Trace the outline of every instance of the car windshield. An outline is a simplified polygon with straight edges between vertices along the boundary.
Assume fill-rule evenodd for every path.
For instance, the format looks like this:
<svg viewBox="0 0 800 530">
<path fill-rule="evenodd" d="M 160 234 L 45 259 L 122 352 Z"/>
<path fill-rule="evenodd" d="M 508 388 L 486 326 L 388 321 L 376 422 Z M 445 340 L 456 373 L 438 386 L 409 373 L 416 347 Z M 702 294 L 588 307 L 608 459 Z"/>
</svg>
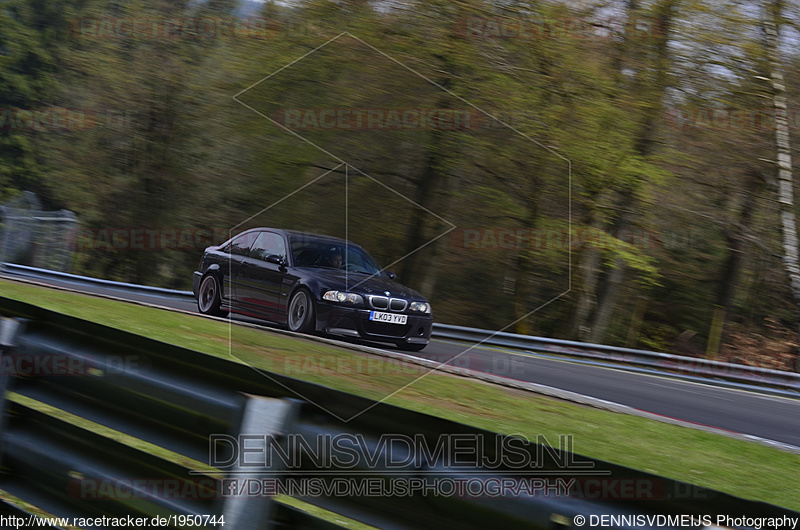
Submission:
<svg viewBox="0 0 800 530">
<path fill-rule="evenodd" d="M 321 239 L 303 235 L 290 237 L 293 263 L 297 267 L 313 267 L 339 269 L 373 275 L 381 274 L 381 268 L 369 254 L 354 244 L 341 241 Z"/>
</svg>

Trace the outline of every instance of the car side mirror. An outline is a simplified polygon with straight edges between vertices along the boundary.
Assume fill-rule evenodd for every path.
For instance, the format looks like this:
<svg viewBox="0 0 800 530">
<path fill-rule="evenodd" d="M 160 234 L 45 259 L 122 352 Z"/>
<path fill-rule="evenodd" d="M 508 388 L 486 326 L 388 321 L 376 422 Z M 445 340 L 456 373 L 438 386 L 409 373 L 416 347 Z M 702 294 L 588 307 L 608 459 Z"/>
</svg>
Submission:
<svg viewBox="0 0 800 530">
<path fill-rule="evenodd" d="M 272 254 L 265 257 L 264 260 L 281 266 L 285 265 L 285 260 L 282 256 Z"/>
<path fill-rule="evenodd" d="M 390 271 L 386 271 L 386 273 L 389 279 L 391 280 L 395 280 L 397 277 L 395 273 Z"/>
</svg>

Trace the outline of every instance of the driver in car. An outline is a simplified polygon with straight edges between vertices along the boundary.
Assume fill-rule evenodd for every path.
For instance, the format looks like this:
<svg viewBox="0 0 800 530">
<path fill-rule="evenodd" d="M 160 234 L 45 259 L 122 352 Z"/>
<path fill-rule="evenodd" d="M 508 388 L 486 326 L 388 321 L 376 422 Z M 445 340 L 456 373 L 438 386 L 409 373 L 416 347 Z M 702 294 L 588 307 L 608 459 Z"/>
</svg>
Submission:
<svg viewBox="0 0 800 530">
<path fill-rule="evenodd" d="M 339 269 L 342 268 L 343 263 L 341 254 L 337 252 L 330 256 L 329 263 L 330 267 Z"/>
</svg>

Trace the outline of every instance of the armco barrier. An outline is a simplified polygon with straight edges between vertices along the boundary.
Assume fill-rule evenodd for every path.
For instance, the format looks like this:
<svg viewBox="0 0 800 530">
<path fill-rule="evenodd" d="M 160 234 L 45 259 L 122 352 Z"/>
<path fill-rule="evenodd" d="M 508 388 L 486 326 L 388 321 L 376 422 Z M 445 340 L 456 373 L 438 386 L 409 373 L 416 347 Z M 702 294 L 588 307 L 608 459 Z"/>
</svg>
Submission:
<svg viewBox="0 0 800 530">
<path fill-rule="evenodd" d="M 434 323 L 433 338 L 455 340 L 511 348 L 516 350 L 555 354 L 637 366 L 701 377 L 754 385 L 769 386 L 800 393 L 800 373 L 787 372 L 743 365 L 649 351 L 573 341 L 554 339 L 474 328 Z M 10 273 L 35 279 L 60 279 L 80 284 L 104 287 L 132 294 L 146 294 L 179 299 L 193 299 L 192 291 L 183 291 L 98 279 L 8 263 L 0 263 L 0 269 L 4 268 Z"/>
<path fill-rule="evenodd" d="M 225 527 L 240 530 L 279 528 L 331 528 L 337 526 L 273 497 L 276 487 L 316 480 L 317 489 L 303 489 L 294 497 L 335 514 L 382 528 L 544 528 L 577 527 L 581 516 L 588 521 L 604 519 L 612 527 L 657 527 L 688 520 L 716 522 L 716 516 L 759 517 L 796 517 L 800 514 L 773 505 L 743 499 L 572 453 L 568 448 L 532 443 L 363 398 L 0 297 L 0 313 L 6 317 L 0 330 L 2 385 L 14 394 L 3 394 L 0 433 L 0 489 L 59 517 L 224 517 Z M 264 442 L 263 462 L 243 459 L 247 443 L 234 450 L 244 439 Z M 432 452 L 421 452 L 409 445 L 404 453 L 386 444 L 386 439 L 418 440 Z M 7 368 L 18 358 L 39 359 L 39 369 L 17 373 Z M 467 490 L 422 488 L 438 480 L 437 485 L 467 484 Z M 322 456 L 306 458 L 307 448 L 321 441 Z M 504 447 L 511 449 L 524 468 L 502 458 Z M 360 452 L 333 441 L 342 439 L 359 440 Z M 111 429 L 128 437 L 126 444 L 102 429 Z M 7 502 L 0 512 L 21 511 Z M 455 437 L 462 443 L 439 445 Z M 313 403 L 325 403 L 325 411 Z"/>
<path fill-rule="evenodd" d="M 169 297 L 193 299 L 193 292 L 185 291 L 127 283 L 84 276 L 10 263 L 0 263 L 0 271 L 5 270 L 10 273 L 24 277 L 36 279 L 58 279 L 86 285 L 91 285 L 111 288 L 115 290 L 127 292 L 134 294 L 152 294 Z"/>
<path fill-rule="evenodd" d="M 442 324 L 434 324 L 434 337 L 511 348 L 516 350 L 540 352 L 621 363 L 705 377 L 752 384 L 773 386 L 800 392 L 800 374 L 763 368 L 656 352 L 572 341 L 546 338 Z"/>
</svg>

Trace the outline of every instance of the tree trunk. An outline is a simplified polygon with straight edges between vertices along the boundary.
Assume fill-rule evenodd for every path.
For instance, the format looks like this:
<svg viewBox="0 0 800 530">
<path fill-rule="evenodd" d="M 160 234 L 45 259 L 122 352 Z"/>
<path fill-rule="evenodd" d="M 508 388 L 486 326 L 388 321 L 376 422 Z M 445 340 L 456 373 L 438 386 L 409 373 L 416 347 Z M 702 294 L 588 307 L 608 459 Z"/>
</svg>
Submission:
<svg viewBox="0 0 800 530">
<path fill-rule="evenodd" d="M 444 160 L 441 154 L 443 143 L 442 131 L 434 130 L 432 134 L 431 143 L 428 149 L 427 157 L 424 170 L 418 182 L 414 200 L 418 206 L 412 207 L 412 218 L 406 238 L 405 258 L 402 263 L 400 275 L 404 283 L 412 287 L 417 287 L 421 279 L 419 251 L 429 240 L 427 236 L 427 222 L 435 196 L 446 178 L 446 174 L 441 166 Z"/>
<path fill-rule="evenodd" d="M 596 305 L 596 290 L 598 282 L 600 255 L 600 251 L 589 242 L 589 246 L 582 253 L 580 266 L 582 283 L 578 293 L 579 297 L 573 321 L 571 336 L 575 339 L 580 340 L 586 340 L 591 330 L 589 324 L 589 319 L 593 310 Z M 591 226 L 593 230 L 599 230 L 598 223 L 593 219 Z"/>
<path fill-rule="evenodd" d="M 765 22 L 767 55 L 769 62 L 773 93 L 773 104 L 775 112 L 775 122 L 779 188 L 778 192 L 781 217 L 784 253 L 784 265 L 790 280 L 790 287 L 796 305 L 800 308 L 800 264 L 798 264 L 798 241 L 795 211 L 789 130 L 785 92 L 786 88 L 779 57 L 778 45 L 779 27 L 782 14 L 783 1 L 776 0 L 768 4 L 767 20 Z"/>
<path fill-rule="evenodd" d="M 609 324 L 623 283 L 626 271 L 626 266 L 623 260 L 616 258 L 614 266 L 608 276 L 603 294 L 600 300 L 591 329 L 588 341 L 594 343 L 602 343 L 604 339 Z"/>
<path fill-rule="evenodd" d="M 439 238 L 432 246 L 432 255 L 425 269 L 420 285 L 419 292 L 430 299 L 433 295 L 440 268 L 439 264 L 442 256 L 447 254 L 450 241 L 447 235 Z M 445 218 L 449 218 L 452 212 L 453 204 L 454 203 L 453 196 L 456 191 L 457 178 L 446 178 L 444 184 L 445 187 L 440 194 L 440 199 L 437 204 L 439 209 L 445 213 Z"/>
<path fill-rule="evenodd" d="M 675 16 L 675 8 L 680 4 L 680 0 L 663 0 L 653 7 L 660 25 L 658 29 L 661 33 L 655 45 L 654 79 L 650 82 L 643 81 L 642 85 L 633 87 L 648 104 L 644 108 L 634 142 L 634 151 L 644 159 L 652 154 L 656 128 L 662 116 L 662 99 L 668 85 L 668 75 L 670 63 L 669 32 Z M 593 295 L 590 302 L 584 293 L 580 299 L 572 335 L 582 340 L 587 336 L 591 342 L 601 342 L 604 337 L 615 308 L 618 293 L 625 276 L 627 268 L 621 260 L 615 260 L 615 266 L 604 278 L 598 278 L 600 271 L 599 263 L 600 259 L 598 251 L 588 258 L 594 261 L 595 277 L 584 282 L 584 288 L 591 286 L 593 290 L 601 283 L 599 302 Z M 630 220 L 636 201 L 636 190 L 643 184 L 639 183 L 632 187 L 621 190 L 617 208 L 621 212 L 614 221 L 615 230 L 624 228 Z M 625 56 L 636 56 L 640 51 L 640 43 L 633 41 L 624 41 L 620 48 L 616 63 L 617 67 L 623 68 Z M 635 19 L 639 7 L 637 1 L 631 0 L 627 6 L 627 19 Z M 597 307 L 591 325 L 588 324 L 595 303 Z"/>
<path fill-rule="evenodd" d="M 744 198 L 738 220 L 738 227 L 727 227 L 725 231 L 725 237 L 729 253 L 720 275 L 720 282 L 716 298 L 716 305 L 721 306 L 728 312 L 733 301 L 742 266 L 742 258 L 744 254 L 744 237 L 743 230 L 749 228 L 755 206 L 756 193 L 761 177 L 754 171 L 750 171 L 747 176 L 749 181 L 744 193 Z"/>
<path fill-rule="evenodd" d="M 518 254 L 515 260 L 516 270 L 516 279 L 513 294 L 513 303 L 514 331 L 519 334 L 527 335 L 531 333 L 530 319 L 526 316 L 532 311 L 531 300 L 533 292 L 533 287 L 530 274 L 533 268 L 534 249 L 517 249 Z M 540 212 L 539 204 L 541 183 L 538 168 L 529 171 L 530 178 L 527 182 L 528 187 L 524 202 L 526 206 L 526 228 L 532 230 L 538 228 Z"/>
<path fill-rule="evenodd" d="M 513 297 L 513 302 L 514 332 L 523 335 L 529 335 L 531 331 L 529 322 L 526 316 L 530 311 L 529 306 L 529 302 L 531 291 L 530 279 L 531 263 L 531 257 L 527 251 L 521 251 L 516 260 L 517 271 L 514 278 Z"/>
<path fill-rule="evenodd" d="M 647 305 L 647 298 L 640 296 L 637 301 L 636 304 L 629 329 L 626 343 L 626 347 L 631 348 L 635 348 L 638 344 L 638 338 Z"/>
<path fill-rule="evenodd" d="M 620 289 L 627 272 L 626 264 L 623 259 L 615 258 L 613 267 L 603 276 L 601 276 L 597 309 L 594 313 L 588 340 L 592 342 L 602 342 L 605 336 L 607 328 L 613 314 Z M 615 208 L 622 213 L 618 214 L 612 227 L 612 232 L 616 233 L 626 228 L 629 224 L 636 199 L 633 190 L 629 189 L 622 192 Z"/>
</svg>

